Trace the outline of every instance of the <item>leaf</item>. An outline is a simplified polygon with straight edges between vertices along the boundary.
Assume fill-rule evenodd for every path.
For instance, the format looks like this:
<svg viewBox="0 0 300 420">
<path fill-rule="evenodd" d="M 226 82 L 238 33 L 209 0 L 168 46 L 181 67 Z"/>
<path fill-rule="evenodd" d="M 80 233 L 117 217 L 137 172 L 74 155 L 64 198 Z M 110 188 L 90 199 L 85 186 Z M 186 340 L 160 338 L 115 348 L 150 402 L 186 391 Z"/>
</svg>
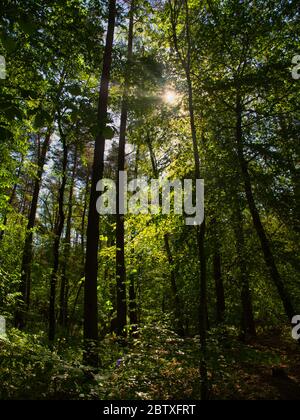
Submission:
<svg viewBox="0 0 300 420">
<path fill-rule="evenodd" d="M 0 127 L 0 141 L 3 140 L 7 140 L 12 138 L 13 136 L 11 131 L 10 130 L 3 127 Z"/>
<path fill-rule="evenodd" d="M 81 90 L 80 86 L 76 85 L 73 85 L 68 88 L 69 93 L 74 96 L 78 96 L 81 95 Z"/>
<path fill-rule="evenodd" d="M 32 35 L 37 29 L 37 27 L 35 23 L 31 21 L 25 20 L 21 20 L 19 23 L 20 27 L 22 31 L 29 35 Z"/>
<path fill-rule="evenodd" d="M 35 126 L 38 128 L 42 128 L 50 124 L 52 120 L 52 119 L 51 115 L 47 112 L 42 110 L 41 112 L 36 115 L 35 120 Z"/>
<path fill-rule="evenodd" d="M 114 137 L 115 133 L 114 129 L 112 127 L 108 126 L 104 128 L 103 133 L 104 137 L 107 139 L 112 139 Z"/>
<path fill-rule="evenodd" d="M 8 53 L 11 53 L 15 51 L 17 47 L 17 41 L 11 38 L 7 37 L 3 37 L 2 39 L 3 45 L 5 49 Z"/>
</svg>

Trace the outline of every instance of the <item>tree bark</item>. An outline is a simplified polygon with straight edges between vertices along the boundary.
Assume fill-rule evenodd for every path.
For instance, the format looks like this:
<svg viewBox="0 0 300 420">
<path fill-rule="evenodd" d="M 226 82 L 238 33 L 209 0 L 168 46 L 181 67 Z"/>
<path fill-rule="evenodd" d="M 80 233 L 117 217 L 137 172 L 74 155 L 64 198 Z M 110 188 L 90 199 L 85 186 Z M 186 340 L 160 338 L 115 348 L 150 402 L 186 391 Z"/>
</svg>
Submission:
<svg viewBox="0 0 300 420">
<path fill-rule="evenodd" d="M 50 293 L 49 316 L 49 332 L 48 337 L 50 343 L 53 343 L 55 339 L 56 319 L 55 309 L 56 293 L 57 282 L 59 266 L 59 255 L 61 238 L 64 227 L 65 220 L 64 203 L 64 198 L 67 180 L 68 154 L 68 148 L 65 136 L 60 128 L 60 134 L 63 145 L 62 175 L 61 186 L 60 184 L 58 203 L 59 207 L 58 212 L 58 217 L 57 222 L 55 228 L 55 235 L 53 247 L 53 254 L 54 258 L 53 262 L 53 266 L 50 283 Z"/>
<path fill-rule="evenodd" d="M 119 205 L 120 199 L 120 189 L 119 176 L 120 172 L 125 170 L 125 155 L 126 137 L 128 113 L 128 91 L 130 87 L 131 79 L 130 72 L 133 50 L 133 37 L 135 0 L 131 0 L 131 4 L 129 21 L 128 44 L 126 73 L 125 74 L 124 90 L 121 113 L 120 135 L 119 142 L 117 188 L 117 204 L 116 227 L 116 270 L 117 292 L 117 333 L 120 335 L 124 334 L 124 329 L 127 323 L 126 282 L 125 249 L 125 238 L 124 215 L 120 213 Z"/>
<path fill-rule="evenodd" d="M 15 317 L 15 326 L 21 329 L 25 328 L 25 313 L 30 304 L 31 280 L 31 269 L 33 254 L 33 229 L 35 226 L 37 209 L 39 196 L 46 158 L 47 153 L 50 145 L 51 137 L 51 129 L 49 129 L 46 135 L 40 152 L 38 158 L 38 170 L 34 185 L 33 193 L 30 208 L 26 232 L 25 242 L 23 250 L 23 255 L 21 269 L 21 282 L 19 291 L 21 295 L 19 308 L 17 310 Z"/>
<path fill-rule="evenodd" d="M 207 298 L 207 276 L 206 261 L 205 244 L 206 222 L 205 217 L 201 226 L 196 226 L 196 230 L 198 249 L 198 255 L 200 270 L 200 282 L 199 286 L 200 290 L 199 313 L 199 328 L 200 336 L 201 354 L 202 352 L 200 367 L 200 374 L 202 382 L 201 391 L 201 399 L 206 401 L 209 397 L 209 390 L 207 368 L 206 362 L 207 352 L 207 337 L 208 321 Z M 188 86 L 189 104 L 190 121 L 193 144 L 195 169 L 195 179 L 201 179 L 200 164 L 200 158 L 198 149 L 197 134 L 195 122 L 194 108 L 193 91 L 190 73 L 190 66 L 188 66 L 186 70 L 186 74 Z M 188 5 L 187 7 L 187 16 L 188 14 Z M 189 25 L 187 22 L 187 26 L 189 29 Z"/>
<path fill-rule="evenodd" d="M 221 263 L 221 255 L 219 250 L 219 246 L 217 243 L 213 258 L 214 278 L 215 282 L 216 298 L 216 305 L 217 321 L 218 323 L 222 323 L 224 321 L 225 305 L 224 286 L 223 281 Z"/>
<path fill-rule="evenodd" d="M 62 326 L 65 327 L 67 326 L 68 311 L 68 305 L 69 283 L 67 274 L 67 270 L 69 261 L 70 254 L 71 240 L 71 227 L 73 212 L 73 201 L 75 178 L 77 169 L 78 147 L 76 143 L 75 146 L 73 164 L 70 186 L 68 202 L 68 213 L 66 225 L 66 231 L 64 243 L 64 253 L 62 267 L 60 295 L 60 310 L 59 321 Z"/>
<path fill-rule="evenodd" d="M 173 37 L 173 41 L 176 52 L 186 76 L 186 80 L 188 91 L 188 100 L 190 123 L 192 138 L 194 159 L 195 171 L 195 179 L 201 179 L 200 162 L 200 157 L 198 148 L 197 133 L 195 121 L 194 106 L 194 99 L 191 75 L 191 57 L 192 47 L 190 29 L 190 11 L 188 1 L 186 0 L 182 3 L 175 0 L 175 6 L 171 5 L 173 1 L 169 0 Z M 207 353 L 207 333 L 208 323 L 207 300 L 207 274 L 206 265 L 205 244 L 206 222 L 205 217 L 202 225 L 196 227 L 196 232 L 200 273 L 199 284 L 200 293 L 199 306 L 199 326 L 201 355 L 200 366 L 201 388 L 201 399 L 206 401 L 209 397 L 209 387 L 206 361 Z M 177 19 L 176 14 L 178 9 L 183 6 L 185 10 L 185 37 L 187 50 L 184 57 L 178 43 L 177 30 Z"/>
<path fill-rule="evenodd" d="M 81 218 L 81 227 L 80 238 L 81 236 L 80 243 L 81 247 L 82 263 L 83 270 L 82 272 L 81 279 L 84 278 L 85 272 L 85 226 L 86 216 L 88 205 L 89 184 L 90 182 L 90 174 L 91 173 L 87 172 L 86 181 L 85 179 L 86 184 L 85 186 L 83 210 Z M 71 312 L 70 319 L 74 319 L 76 309 L 81 292 L 84 286 L 84 282 L 80 281 L 79 287 L 78 287 L 73 307 Z"/>
<path fill-rule="evenodd" d="M 131 273 L 129 281 L 129 314 L 130 324 L 132 329 L 132 333 L 136 333 L 139 321 L 138 312 L 138 307 L 136 289 L 135 274 Z M 137 147 L 136 154 L 136 158 L 134 174 L 134 175 L 137 180 L 138 174 L 138 169 L 140 153 L 140 149 L 138 145 Z M 133 255 L 135 251 L 133 249 Z"/>
<path fill-rule="evenodd" d="M 242 334 L 244 341 L 251 337 L 256 336 L 256 331 L 253 312 L 252 298 L 250 289 L 249 278 L 249 272 L 245 256 L 245 243 L 243 222 L 243 218 L 239 200 L 238 201 L 237 192 L 236 192 L 234 200 L 235 200 L 235 221 L 234 225 L 236 241 L 237 258 L 239 269 L 239 273 L 241 288 L 241 295 L 242 313 L 241 322 Z"/>
<path fill-rule="evenodd" d="M 222 272 L 222 265 L 221 248 L 218 233 L 218 222 L 216 217 L 213 217 L 211 222 L 212 226 L 213 233 L 214 239 L 213 264 L 213 274 L 215 283 L 216 303 L 216 318 L 218 323 L 222 323 L 224 320 L 224 316 L 226 307 L 225 300 L 224 286 Z"/>
<path fill-rule="evenodd" d="M 184 336 L 184 324 L 180 310 L 181 306 L 180 298 L 178 292 L 176 278 L 174 270 L 174 261 L 170 246 L 169 239 L 169 235 L 164 233 L 164 244 L 169 264 L 170 270 L 170 282 L 174 303 L 176 323 L 176 329 L 179 335 Z M 152 167 L 153 174 L 156 179 L 160 178 L 159 177 L 159 172 L 157 164 L 157 160 L 155 155 L 150 137 L 149 132 L 147 132 L 146 139 L 147 145 L 149 150 Z M 165 311 L 165 298 L 163 298 L 163 314 Z"/>
<path fill-rule="evenodd" d="M 96 206 L 97 200 L 99 195 L 96 190 L 97 183 L 103 178 L 104 164 L 105 138 L 104 129 L 107 123 L 107 114 L 110 76 L 111 70 L 113 45 L 116 14 L 116 0 L 109 0 L 109 7 L 108 27 L 103 62 L 103 68 L 100 86 L 98 110 L 98 124 L 99 132 L 96 138 L 91 183 L 90 201 L 89 206 L 87 233 L 85 271 L 84 296 L 84 342 L 85 346 L 84 357 L 84 363 L 91 366 L 97 367 L 98 363 L 98 355 L 96 347 L 98 340 L 98 312 L 97 287 L 98 265 L 99 235 L 99 216 Z"/>
</svg>

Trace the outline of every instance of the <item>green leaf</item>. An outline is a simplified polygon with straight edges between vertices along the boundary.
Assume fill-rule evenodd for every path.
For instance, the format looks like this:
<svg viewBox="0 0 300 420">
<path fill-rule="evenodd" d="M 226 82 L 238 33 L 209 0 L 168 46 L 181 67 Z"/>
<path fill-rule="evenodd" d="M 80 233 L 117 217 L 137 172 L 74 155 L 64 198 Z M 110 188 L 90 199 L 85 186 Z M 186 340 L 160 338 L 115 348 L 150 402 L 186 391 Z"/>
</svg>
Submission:
<svg viewBox="0 0 300 420">
<path fill-rule="evenodd" d="M 21 30 L 27 34 L 30 35 L 34 34 L 34 33 L 37 29 L 37 27 L 35 23 L 31 21 L 25 20 L 21 20 L 19 23 Z"/>
<path fill-rule="evenodd" d="M 115 133 L 114 129 L 111 127 L 107 126 L 103 131 L 103 134 L 106 139 L 112 139 L 114 137 Z"/>
<path fill-rule="evenodd" d="M 76 85 L 72 86 L 71 85 L 68 89 L 68 91 L 69 91 L 71 95 L 76 96 L 82 95 L 81 94 L 81 90 L 80 86 Z"/>
</svg>

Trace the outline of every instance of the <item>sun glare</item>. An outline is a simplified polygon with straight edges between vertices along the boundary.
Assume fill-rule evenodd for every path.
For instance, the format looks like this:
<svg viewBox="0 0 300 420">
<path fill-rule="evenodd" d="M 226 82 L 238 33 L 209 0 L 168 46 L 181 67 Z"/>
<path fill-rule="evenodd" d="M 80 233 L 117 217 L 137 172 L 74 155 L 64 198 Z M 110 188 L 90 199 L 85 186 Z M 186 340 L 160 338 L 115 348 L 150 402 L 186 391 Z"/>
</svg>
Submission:
<svg viewBox="0 0 300 420">
<path fill-rule="evenodd" d="M 168 90 L 165 91 L 164 96 L 164 100 L 167 104 L 171 105 L 175 105 L 177 103 L 178 97 L 177 93 L 173 90 L 168 89 Z"/>
</svg>

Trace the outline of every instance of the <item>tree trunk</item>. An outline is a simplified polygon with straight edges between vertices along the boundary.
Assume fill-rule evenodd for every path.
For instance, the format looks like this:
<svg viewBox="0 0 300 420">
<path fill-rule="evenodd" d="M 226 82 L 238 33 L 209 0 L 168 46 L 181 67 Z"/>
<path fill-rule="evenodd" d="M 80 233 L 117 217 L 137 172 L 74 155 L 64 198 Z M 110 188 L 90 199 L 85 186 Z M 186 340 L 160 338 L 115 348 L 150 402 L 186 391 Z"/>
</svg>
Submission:
<svg viewBox="0 0 300 420">
<path fill-rule="evenodd" d="M 247 162 L 244 155 L 242 123 L 242 111 L 241 99 L 238 93 L 236 104 L 236 117 L 237 121 L 236 128 L 236 139 L 239 163 L 243 180 L 249 209 L 252 217 L 253 223 L 260 241 L 266 265 L 267 265 L 270 275 L 281 299 L 287 316 L 290 322 L 295 314 L 295 311 L 290 297 L 287 291 L 277 268 L 275 261 L 268 238 L 262 223 L 259 212 L 256 205 L 253 193 L 250 175 Z"/>
<path fill-rule="evenodd" d="M 139 318 L 138 317 L 138 308 L 135 281 L 135 274 L 131 273 L 129 281 L 129 315 L 130 323 L 132 330 L 133 333 L 136 333 L 138 325 Z M 136 180 L 138 176 L 138 169 L 140 153 L 140 149 L 137 145 L 136 156 L 135 169 L 134 174 Z M 134 253 L 135 252 L 133 248 L 133 255 Z"/>
<path fill-rule="evenodd" d="M 85 265 L 85 226 L 86 214 L 88 205 L 88 201 L 89 187 L 90 176 L 89 172 L 87 172 L 86 181 L 85 180 L 86 183 L 84 195 L 84 199 L 83 210 L 81 218 L 81 230 L 80 234 L 81 238 L 80 243 L 81 247 L 82 263 L 83 270 L 82 272 L 81 279 L 84 277 L 85 273 L 84 269 Z M 78 288 L 74 302 L 73 308 L 71 314 L 70 319 L 74 319 L 75 313 L 79 298 L 84 285 L 85 284 L 81 281 Z"/>
<path fill-rule="evenodd" d="M 236 221 L 234 224 L 236 240 L 237 260 L 238 260 L 239 272 L 241 288 L 241 294 L 242 312 L 241 325 L 242 329 L 243 339 L 246 340 L 250 337 L 256 336 L 256 331 L 253 312 L 252 299 L 250 288 L 249 279 L 249 273 L 245 256 L 245 243 L 243 223 L 243 218 L 241 209 L 239 201 L 236 192 L 234 200 L 235 200 L 235 217 Z"/>
<path fill-rule="evenodd" d="M 186 0 L 182 3 L 179 2 L 179 8 L 184 5 L 185 11 L 185 33 L 187 49 L 185 57 L 178 44 L 177 29 L 177 25 L 178 21 L 176 15 L 177 14 L 176 7 L 178 3 L 173 7 L 171 0 L 169 0 L 170 12 L 173 35 L 173 41 L 176 52 L 186 76 L 186 80 L 188 91 L 188 101 L 191 132 L 192 136 L 195 171 L 195 179 L 201 179 L 200 164 L 200 158 L 198 149 L 197 134 L 195 122 L 193 90 L 191 75 L 191 57 L 192 47 L 190 33 L 190 13 L 188 1 Z M 205 251 L 205 241 L 206 223 L 205 218 L 201 226 L 197 226 L 196 230 L 198 253 L 199 266 L 200 270 L 199 287 L 200 291 L 199 308 L 199 326 L 201 353 L 200 369 L 201 383 L 201 399 L 206 401 L 209 397 L 209 387 L 206 361 L 207 353 L 207 333 L 208 323 L 207 300 L 206 258 Z"/>
<path fill-rule="evenodd" d="M 56 289 L 57 285 L 57 281 L 59 266 L 59 255 L 61 238 L 64 226 L 65 219 L 64 206 L 64 197 L 67 180 L 68 154 L 68 148 L 66 143 L 66 139 L 64 135 L 60 129 L 61 140 L 63 144 L 63 151 L 62 174 L 62 178 L 59 193 L 58 203 L 59 207 L 57 221 L 55 229 L 55 235 L 53 247 L 53 254 L 54 258 L 53 262 L 53 266 L 50 283 L 50 293 L 49 316 L 49 335 L 48 335 L 50 343 L 53 343 L 55 339 L 56 319 L 55 312 Z"/>
<path fill-rule="evenodd" d="M 70 255 L 71 237 L 71 227 L 73 212 L 73 200 L 75 179 L 77 167 L 78 146 L 75 144 L 73 167 L 71 178 L 69 194 L 68 203 L 68 213 L 66 225 L 66 231 L 64 243 L 64 253 L 62 267 L 61 283 L 60 296 L 60 313 L 59 318 L 60 324 L 65 328 L 67 324 L 68 312 L 68 305 L 69 283 L 67 273 L 68 264 Z"/>
<path fill-rule="evenodd" d="M 97 367 L 98 363 L 98 355 L 96 347 L 98 340 L 98 328 L 97 287 L 98 265 L 99 235 L 99 215 L 97 211 L 96 205 L 99 193 L 96 190 L 97 183 L 103 178 L 104 164 L 105 138 L 104 129 L 107 123 L 107 112 L 108 104 L 109 84 L 111 69 L 113 44 L 114 36 L 116 13 L 116 0 L 109 0 L 109 9 L 108 26 L 105 50 L 103 60 L 103 68 L 100 87 L 98 110 L 98 122 L 99 132 L 96 138 L 91 183 L 91 188 L 88 219 L 85 269 L 84 300 L 84 340 L 85 344 L 84 359 L 85 364 Z"/>
<path fill-rule="evenodd" d="M 225 310 L 226 309 L 225 304 L 224 287 L 222 274 L 221 263 L 221 256 L 219 248 L 219 244 L 216 244 L 216 248 L 214 252 L 213 260 L 214 278 L 215 282 L 216 298 L 216 304 L 217 322 L 221 324 L 224 320 L 224 316 Z"/>
<path fill-rule="evenodd" d="M 184 324 L 180 310 L 181 306 L 180 300 L 178 292 L 176 278 L 174 270 L 174 261 L 171 250 L 169 242 L 169 235 L 164 233 L 164 243 L 167 256 L 170 268 L 170 281 L 172 294 L 173 296 L 175 312 L 176 322 L 176 328 L 179 335 L 184 336 Z M 151 162 L 152 166 L 152 170 L 155 178 L 158 179 L 159 177 L 159 170 L 158 170 L 156 157 L 153 149 L 152 144 L 149 133 L 147 132 L 146 140 L 150 155 Z M 163 312 L 165 312 L 165 296 L 163 299 Z"/>
<path fill-rule="evenodd" d="M 46 158 L 47 152 L 49 148 L 51 139 L 51 130 L 49 129 L 44 140 L 38 159 L 38 170 L 34 185 L 33 194 L 29 213 L 24 247 L 23 250 L 23 254 L 21 270 L 21 281 L 20 286 L 21 302 L 15 316 L 15 325 L 21 329 L 25 327 L 25 313 L 30 304 L 31 278 L 31 269 L 33 254 L 32 245 L 33 247 L 33 229 L 35 226 L 37 209 L 39 196 Z"/>
<path fill-rule="evenodd" d="M 207 356 L 207 343 L 206 345 L 207 337 L 208 322 L 207 299 L 207 276 L 206 263 L 205 244 L 206 222 L 204 218 L 202 225 L 196 228 L 198 251 L 198 255 L 200 270 L 200 282 L 199 286 L 200 290 L 199 313 L 199 322 L 200 342 L 202 357 L 201 355 L 200 374 L 202 382 L 201 391 L 201 399 L 206 401 L 209 397 L 209 390 L 207 370 L 206 360 Z M 189 96 L 189 105 L 190 121 L 193 143 L 195 167 L 195 179 L 201 179 L 200 164 L 200 159 L 198 150 L 197 135 L 195 121 L 193 99 L 193 90 L 189 66 L 186 72 Z"/>
<path fill-rule="evenodd" d="M 129 290 L 129 312 L 130 324 L 134 333 L 137 329 L 138 322 L 137 307 L 137 301 L 135 289 L 135 278 L 134 274 L 130 273 Z"/>
<path fill-rule="evenodd" d="M 117 292 L 117 332 L 119 335 L 124 334 L 124 329 L 127 323 L 126 283 L 125 249 L 125 240 L 124 217 L 119 208 L 121 186 L 119 182 L 119 176 L 120 172 L 125 170 L 125 155 L 126 137 L 128 113 L 128 91 L 130 87 L 131 78 L 130 73 L 133 49 L 134 10 L 135 5 L 135 1 L 131 0 L 131 5 L 129 23 L 128 42 L 127 63 L 125 77 L 121 116 L 119 146 L 118 159 L 117 194 L 117 205 L 116 228 L 116 270 Z"/>
<path fill-rule="evenodd" d="M 200 269 L 200 282 L 199 286 L 200 290 L 199 315 L 199 325 L 201 354 L 200 368 L 201 384 L 201 399 L 206 401 L 209 397 L 209 389 L 207 369 L 206 361 L 207 355 L 207 334 L 208 322 L 207 299 L 207 276 L 206 263 L 205 244 L 206 222 L 204 218 L 202 225 L 197 227 L 198 254 Z M 190 68 L 191 68 L 191 53 L 190 24 L 189 8 L 187 0 L 185 0 L 186 16 L 186 32 L 188 48 L 187 61 L 185 69 L 188 88 L 189 106 L 190 121 L 193 145 L 195 169 L 195 179 L 201 179 L 200 162 L 200 158 L 198 149 L 197 134 L 195 122 L 194 107 L 193 91 Z"/>
</svg>

